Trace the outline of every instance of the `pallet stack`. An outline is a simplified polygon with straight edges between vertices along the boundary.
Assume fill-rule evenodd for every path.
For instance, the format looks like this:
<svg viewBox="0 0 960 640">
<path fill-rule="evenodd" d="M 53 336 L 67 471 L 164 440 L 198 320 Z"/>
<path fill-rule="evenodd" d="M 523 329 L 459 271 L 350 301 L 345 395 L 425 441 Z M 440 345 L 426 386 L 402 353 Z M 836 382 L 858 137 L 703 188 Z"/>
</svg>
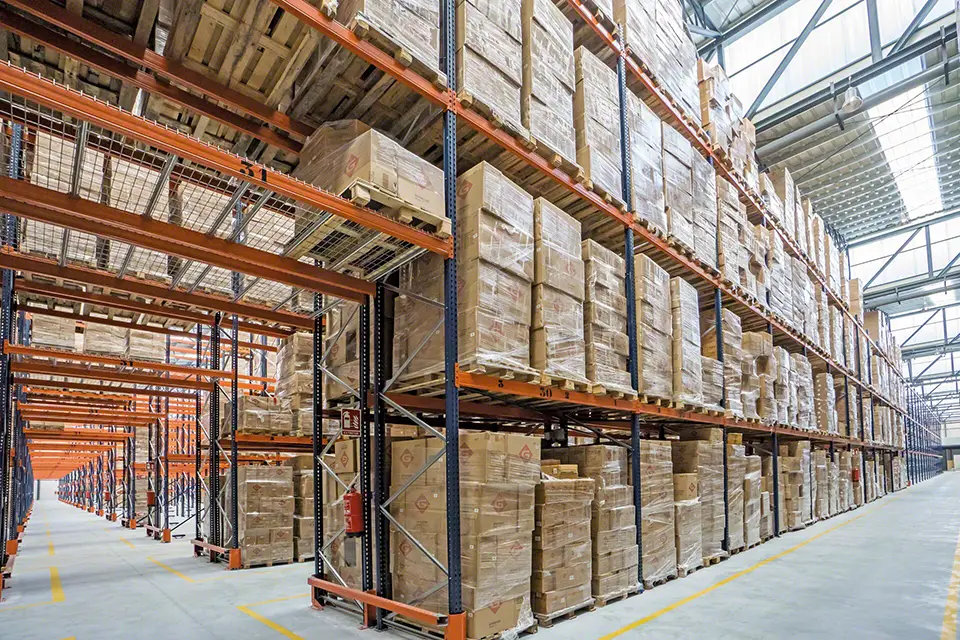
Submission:
<svg viewBox="0 0 960 640">
<path fill-rule="evenodd" d="M 728 549 L 737 551 L 745 546 L 745 496 L 744 489 L 747 466 L 747 458 L 745 448 L 740 434 L 728 434 L 727 457 L 727 489 L 728 511 Z"/>
<path fill-rule="evenodd" d="M 691 156 L 692 164 L 692 200 L 694 243 L 695 254 L 704 264 L 718 268 L 717 238 L 718 205 L 717 180 L 715 168 L 707 159 L 697 152 L 693 152 Z"/>
<path fill-rule="evenodd" d="M 584 47 L 579 47 L 575 52 L 576 91 L 574 101 L 574 115 L 576 126 L 577 162 L 584 170 L 586 178 L 593 187 L 610 200 L 620 202 L 622 198 L 621 144 L 619 126 L 619 93 L 617 75 L 613 70 Z"/>
<path fill-rule="evenodd" d="M 228 470 L 224 485 L 226 494 L 227 520 L 231 519 L 231 489 L 232 485 L 231 474 L 237 473 L 238 541 L 244 567 L 269 566 L 273 564 L 291 562 L 294 556 L 293 537 L 293 518 L 295 507 L 292 467 L 248 465 Z"/>
<path fill-rule="evenodd" d="M 690 141 L 665 122 L 662 126 L 663 144 L 663 168 L 665 203 L 667 215 L 668 237 L 676 244 L 689 253 L 695 253 L 696 243 L 694 217 L 693 150 Z"/>
<path fill-rule="evenodd" d="M 89 321 L 85 323 L 83 335 L 83 349 L 85 353 L 112 357 L 123 358 L 126 351 L 129 328 L 112 326 Z"/>
<path fill-rule="evenodd" d="M 627 306 L 625 282 L 625 261 L 621 257 L 592 240 L 584 240 L 581 245 L 585 271 L 584 338 L 586 353 L 586 376 L 593 385 L 594 392 L 614 392 L 633 395 L 631 376 L 628 370 L 629 340 L 627 333 Z"/>
<path fill-rule="evenodd" d="M 302 436 L 313 434 L 313 407 L 314 391 L 313 387 L 314 345 L 312 333 L 298 332 L 284 339 L 281 343 L 277 359 L 277 381 L 276 392 L 277 398 L 289 402 L 292 419 L 291 434 Z"/>
<path fill-rule="evenodd" d="M 681 405 L 699 406 L 703 404 L 699 303 L 698 290 L 681 278 L 675 277 L 670 280 L 670 305 L 672 316 L 672 359 L 673 401 Z"/>
<path fill-rule="evenodd" d="M 439 73 L 439 7 L 437 2 L 425 2 L 414 5 L 400 5 L 390 0 L 340 0 L 334 4 L 337 10 L 337 19 L 341 24 L 354 26 L 360 23 L 401 46 L 406 55 L 410 56 L 425 67 Z"/>
<path fill-rule="evenodd" d="M 750 455 L 746 457 L 743 490 L 744 518 L 743 517 L 744 541 L 745 547 L 749 548 L 760 542 L 763 529 L 761 519 L 763 511 L 763 501 L 768 498 L 762 490 L 762 460 L 760 456 Z"/>
<path fill-rule="evenodd" d="M 531 338 L 531 366 L 542 374 L 545 383 L 550 384 L 555 380 L 573 384 L 587 385 L 585 357 L 583 304 L 585 292 L 580 223 L 544 198 L 538 198 L 534 203 L 534 253 L 533 320 Z"/>
<path fill-rule="evenodd" d="M 674 495 L 674 519 L 676 524 L 675 539 L 677 572 L 682 578 L 703 565 L 702 528 L 702 511 L 699 493 L 699 473 L 673 473 Z"/>
<path fill-rule="evenodd" d="M 166 338 L 163 334 L 131 328 L 126 334 L 126 339 L 124 351 L 124 359 L 153 362 L 161 362 L 165 359 L 166 343 Z"/>
<path fill-rule="evenodd" d="M 814 379 L 814 410 L 816 417 L 817 429 L 823 432 L 834 434 L 839 433 L 837 418 L 836 403 L 834 381 L 831 374 L 824 372 L 816 375 Z"/>
<path fill-rule="evenodd" d="M 724 501 L 723 442 L 721 429 L 700 429 L 686 436 L 706 439 L 695 439 L 672 442 L 672 457 L 674 474 L 697 474 L 701 509 L 701 542 L 704 564 L 709 564 L 725 555 L 723 548 L 724 534 Z"/>
<path fill-rule="evenodd" d="M 665 235 L 668 227 L 664 201 L 663 160 L 663 144 L 660 120 L 646 104 L 628 90 L 626 111 L 630 141 L 630 159 L 633 212 L 639 222 Z"/>
<path fill-rule="evenodd" d="M 651 399 L 671 399 L 673 390 L 672 341 L 672 316 L 670 292 L 670 278 L 666 271 L 644 254 L 635 254 L 636 304 L 637 311 L 639 392 Z"/>
<path fill-rule="evenodd" d="M 740 201 L 737 189 L 724 178 L 717 176 L 716 182 L 717 204 L 718 264 L 722 275 L 726 280 L 738 286 L 741 284 L 741 271 L 746 263 L 746 250 L 741 241 L 749 224 L 747 220 L 746 205 Z"/>
<path fill-rule="evenodd" d="M 642 440 L 640 450 L 641 501 L 642 578 L 647 588 L 677 576 L 677 561 L 675 511 L 674 480 L 671 442 L 663 440 Z"/>
<path fill-rule="evenodd" d="M 315 523 L 315 479 L 312 455 L 296 455 L 283 463 L 292 468 L 292 473 L 294 504 L 293 527 L 293 552 L 295 561 L 300 562 L 314 558 L 316 552 Z"/>
<path fill-rule="evenodd" d="M 63 351 L 77 351 L 77 324 L 75 319 L 63 318 L 32 313 L 30 325 L 30 344 L 37 347 L 46 348 Z"/>
<path fill-rule="evenodd" d="M 725 403 L 724 408 L 734 416 L 743 417 L 743 403 L 741 398 L 742 368 L 743 353 L 742 348 L 742 332 L 740 318 L 724 307 L 721 311 L 723 360 L 722 364 L 725 393 Z M 701 315 L 701 346 L 705 358 L 713 359 L 718 356 L 716 333 L 715 315 L 710 311 Z"/>
</svg>

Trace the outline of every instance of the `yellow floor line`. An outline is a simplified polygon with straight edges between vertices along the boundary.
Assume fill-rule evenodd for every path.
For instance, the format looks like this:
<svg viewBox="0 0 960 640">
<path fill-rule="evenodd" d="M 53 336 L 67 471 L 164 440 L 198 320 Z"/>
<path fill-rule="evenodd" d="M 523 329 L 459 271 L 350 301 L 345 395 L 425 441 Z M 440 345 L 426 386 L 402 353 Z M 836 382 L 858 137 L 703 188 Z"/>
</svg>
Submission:
<svg viewBox="0 0 960 640">
<path fill-rule="evenodd" d="M 301 636 L 296 634 L 267 618 L 243 605 L 237 606 L 237 608 L 242 612 L 291 640 L 306 640 Z"/>
<path fill-rule="evenodd" d="M 860 519 L 897 500 L 897 498 L 893 498 L 880 505 L 821 532 L 794 546 L 784 551 L 769 557 L 714 584 L 704 589 L 678 601 L 607 635 L 603 636 L 598 640 L 611 640 L 627 633 L 707 594 L 763 566 L 792 553 L 812 542 L 832 532 Z"/>
<path fill-rule="evenodd" d="M 941 640 L 956 640 L 957 632 L 958 595 L 960 595 L 960 535 L 958 535 L 958 541 L 953 561 L 951 576 L 943 618 L 941 634 Z"/>
<path fill-rule="evenodd" d="M 54 546 L 53 542 L 51 541 L 49 542 L 48 543 L 48 554 L 49 556 L 53 556 L 55 555 Z"/>
<path fill-rule="evenodd" d="M 121 538 L 120 540 L 131 548 L 135 548 L 135 546 L 128 540 L 124 538 Z"/>
<path fill-rule="evenodd" d="M 147 556 L 147 559 L 158 566 L 175 575 L 188 582 L 193 583 L 198 582 L 193 579 L 177 570 L 159 561 L 152 557 Z"/>
<path fill-rule="evenodd" d="M 0 613 L 11 610 L 18 610 L 54 604 L 65 601 L 65 596 L 57 567 L 49 567 L 51 583 L 51 589 L 52 597 L 50 601 L 3 607 L 0 607 Z"/>
</svg>

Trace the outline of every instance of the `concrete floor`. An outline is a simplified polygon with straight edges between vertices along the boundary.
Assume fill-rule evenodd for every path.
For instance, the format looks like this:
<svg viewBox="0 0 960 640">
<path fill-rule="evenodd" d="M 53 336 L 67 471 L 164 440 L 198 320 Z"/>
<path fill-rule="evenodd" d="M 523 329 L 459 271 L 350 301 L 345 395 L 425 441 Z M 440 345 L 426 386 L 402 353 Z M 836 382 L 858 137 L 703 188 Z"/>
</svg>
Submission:
<svg viewBox="0 0 960 640">
<path fill-rule="evenodd" d="M 960 579 L 959 565 L 949 606 L 948 594 L 960 530 L 960 474 L 951 473 L 758 547 L 707 569 L 538 633 L 544 640 L 582 640 L 622 638 L 956 638 L 956 587 Z M 41 499 L 35 506 L 11 585 L 0 604 L 0 637 L 22 640 L 161 638 L 343 639 L 384 637 L 357 629 L 357 619 L 336 610 L 317 612 L 309 609 L 305 579 L 312 565 L 300 564 L 234 573 L 191 557 L 188 542 L 177 540 L 167 546 L 51 499 Z"/>
</svg>

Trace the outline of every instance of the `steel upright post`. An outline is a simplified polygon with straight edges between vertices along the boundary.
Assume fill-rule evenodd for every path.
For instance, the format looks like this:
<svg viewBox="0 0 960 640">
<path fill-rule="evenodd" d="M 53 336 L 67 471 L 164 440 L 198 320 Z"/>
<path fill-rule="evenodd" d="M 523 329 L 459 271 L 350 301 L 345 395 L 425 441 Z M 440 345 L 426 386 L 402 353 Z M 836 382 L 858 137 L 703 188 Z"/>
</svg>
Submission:
<svg viewBox="0 0 960 640">
<path fill-rule="evenodd" d="M 373 587 L 373 569 L 371 519 L 370 470 L 371 466 L 370 453 L 370 430 L 368 406 L 370 359 L 370 301 L 368 296 L 359 309 L 359 380 L 358 385 L 360 418 L 359 455 L 359 486 L 363 508 L 363 534 L 361 539 L 362 553 L 362 572 L 361 583 L 363 591 L 370 591 Z"/>
<path fill-rule="evenodd" d="M 202 391 L 198 389 L 195 393 L 195 409 L 194 460 L 195 466 L 193 484 L 193 498 L 195 505 L 195 540 L 202 540 L 202 495 L 199 489 L 202 470 L 201 450 L 202 446 L 202 429 L 201 424 L 202 402 Z M 196 367 L 199 371 L 202 367 L 203 350 L 202 345 L 202 325 L 198 322 L 195 327 L 196 333 Z M 197 380 L 201 379 L 198 372 Z"/>
<path fill-rule="evenodd" d="M 373 371 L 374 402 L 373 411 L 374 433 L 374 483 L 373 504 L 377 534 L 376 556 L 377 560 L 376 587 L 377 596 L 389 598 L 392 591 L 390 570 L 389 524 L 380 506 L 389 498 L 389 473 L 386 460 L 386 446 L 385 407 L 382 396 L 387 377 L 386 323 L 385 312 L 386 296 L 383 282 L 377 281 L 373 308 L 374 320 Z M 380 631 L 384 631 L 384 610 L 378 608 L 376 614 L 376 628 Z"/>
<path fill-rule="evenodd" d="M 210 543 L 219 546 L 221 542 L 221 512 L 219 507 L 220 493 L 219 473 L 220 463 L 220 448 L 219 444 L 220 428 L 219 384 L 214 380 L 211 392 L 210 401 L 210 420 L 208 428 L 209 451 L 208 462 L 208 499 L 207 514 L 209 521 Z M 220 370 L 220 337 L 221 315 L 216 312 L 211 330 L 210 347 L 210 370 Z M 216 561 L 216 554 L 210 551 L 210 561 Z"/>
<path fill-rule="evenodd" d="M 230 549 L 239 549 L 238 459 L 237 428 L 238 424 L 239 380 L 238 366 L 239 319 L 237 315 L 233 313 L 232 320 L 231 343 L 231 396 L 230 417 L 231 421 L 230 458 L 230 509 L 229 513 L 231 529 Z M 238 283 L 239 274 L 233 273 L 234 281 L 235 295 L 239 294 L 241 287 Z"/>
<path fill-rule="evenodd" d="M 162 404 L 163 410 L 163 442 L 161 452 L 163 456 L 162 471 L 163 515 L 161 539 L 164 542 L 170 542 L 169 499 L 170 501 L 169 480 L 169 439 L 170 435 L 169 412 L 169 397 L 165 397 Z M 165 341 L 165 362 L 169 365 L 171 357 L 171 338 L 168 334 Z"/>
</svg>

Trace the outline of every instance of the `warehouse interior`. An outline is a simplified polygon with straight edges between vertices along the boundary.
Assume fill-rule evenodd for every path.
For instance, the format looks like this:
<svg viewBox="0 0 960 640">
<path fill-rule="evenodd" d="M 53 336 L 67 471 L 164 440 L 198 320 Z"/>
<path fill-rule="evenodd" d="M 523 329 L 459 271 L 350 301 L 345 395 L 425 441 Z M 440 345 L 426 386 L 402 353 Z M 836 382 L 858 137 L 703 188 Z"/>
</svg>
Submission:
<svg viewBox="0 0 960 640">
<path fill-rule="evenodd" d="M 781 637 L 957 637 L 960 548 L 960 482 L 952 472 L 960 434 L 960 191 L 954 182 L 960 113 L 957 0 L 88 0 L 4 0 L 0 19 L 0 635 L 25 639 L 153 637 L 418 638 L 453 640 Z"/>
</svg>

